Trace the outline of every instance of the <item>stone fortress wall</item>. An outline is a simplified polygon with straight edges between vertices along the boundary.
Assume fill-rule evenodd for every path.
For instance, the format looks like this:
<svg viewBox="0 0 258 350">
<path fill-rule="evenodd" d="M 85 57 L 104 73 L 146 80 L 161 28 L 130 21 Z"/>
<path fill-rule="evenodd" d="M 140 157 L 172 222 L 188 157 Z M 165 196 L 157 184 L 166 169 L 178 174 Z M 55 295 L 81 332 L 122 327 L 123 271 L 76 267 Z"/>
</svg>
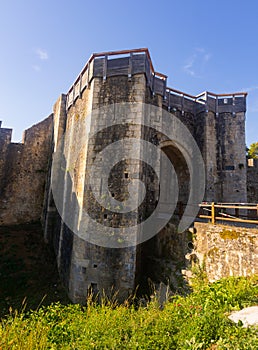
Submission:
<svg viewBox="0 0 258 350">
<path fill-rule="evenodd" d="M 17 224 L 29 222 L 39 219 L 41 215 L 44 195 L 44 190 L 48 165 L 51 158 L 52 122 L 52 114 L 43 121 L 33 126 L 24 132 L 22 143 L 11 143 L 12 129 L 0 128 L 0 225 L 4 225 Z"/>
<path fill-rule="evenodd" d="M 143 139 L 161 147 L 174 164 L 179 176 L 180 197 L 181 207 L 176 209 L 180 212 L 185 208 L 189 191 L 185 183 L 189 180 L 185 161 L 177 148 L 161 134 L 131 124 L 129 118 L 126 126 L 104 130 L 86 143 L 86 149 L 78 149 L 80 139 L 85 137 L 84 130 L 85 118 L 92 116 L 90 133 L 105 124 L 105 115 L 100 112 L 93 114 L 104 106 L 111 106 L 117 103 L 134 102 L 146 103 L 167 111 L 181 120 L 188 128 L 198 145 L 204 159 L 206 174 L 205 201 L 226 202 L 245 202 L 251 199 L 250 190 L 247 192 L 247 172 L 245 148 L 245 127 L 246 93 L 239 93 L 218 95 L 208 92 L 195 96 L 167 87 L 167 77 L 163 74 L 155 72 L 147 49 L 135 50 L 96 54 L 91 57 L 68 92 L 60 96 L 54 107 L 53 113 L 47 119 L 27 130 L 22 144 L 11 144 L 11 130 L 0 128 L 0 224 L 14 224 L 38 219 L 42 212 L 45 240 L 53 245 L 57 256 L 59 271 L 72 301 L 83 302 L 89 290 L 96 292 L 107 290 L 119 291 L 119 297 L 122 301 L 141 282 L 147 283 L 148 278 L 158 282 L 163 278 L 172 280 L 185 263 L 185 255 L 188 249 L 188 231 L 178 236 L 175 223 L 171 221 L 156 237 L 140 245 L 126 248 L 106 248 L 86 242 L 73 233 L 63 221 L 70 200 L 76 201 L 73 205 L 77 208 L 83 203 L 92 217 L 105 225 L 131 225 L 136 223 L 154 209 L 158 191 L 155 176 L 142 164 L 133 161 L 121 163 L 114 171 L 110 191 L 116 200 L 123 200 L 129 183 L 135 174 L 151 187 L 143 206 L 129 216 L 120 216 L 99 207 L 89 189 L 85 186 L 89 170 L 99 151 L 107 145 L 117 140 L 128 136 Z M 63 159 L 67 165 L 74 154 L 80 154 L 74 167 L 75 173 L 74 189 L 71 188 L 69 176 L 64 171 L 62 180 L 65 185 L 65 198 L 62 210 L 56 208 L 51 187 L 51 176 L 53 178 L 52 155 L 57 149 L 61 146 Z M 144 114 L 132 108 L 130 114 L 131 122 L 143 124 Z M 101 189 L 101 177 L 95 176 L 95 186 Z M 86 230 L 90 231 L 90 226 L 86 226 Z M 128 152 L 133 152 L 129 145 Z"/>
<path fill-rule="evenodd" d="M 258 203 L 258 175 L 257 177 L 258 171 L 258 159 L 248 159 L 248 161 L 247 166 L 248 164 L 247 173 L 247 188 L 248 202 L 252 203 Z"/>
</svg>

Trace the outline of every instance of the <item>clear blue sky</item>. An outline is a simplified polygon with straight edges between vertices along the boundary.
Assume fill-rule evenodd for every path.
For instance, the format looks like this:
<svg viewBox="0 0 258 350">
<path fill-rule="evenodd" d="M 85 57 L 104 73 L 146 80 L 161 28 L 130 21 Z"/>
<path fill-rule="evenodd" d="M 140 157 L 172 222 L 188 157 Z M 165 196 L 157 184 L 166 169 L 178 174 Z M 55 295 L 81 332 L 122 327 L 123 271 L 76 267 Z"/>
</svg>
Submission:
<svg viewBox="0 0 258 350">
<path fill-rule="evenodd" d="M 210 1 L 194 0 L 175 1 L 171 0 L 150 1 L 140 0 L 121 1 L 117 0 L 75 0 L 71 1 L 49 0 L 1 0 L 0 19 L 0 40 L 1 44 L 0 67 L 0 119 L 5 127 L 14 128 L 13 141 L 20 141 L 23 130 L 48 116 L 52 111 L 52 106 L 61 93 L 66 93 L 92 52 L 149 47 L 155 70 L 168 75 L 168 85 L 192 94 L 197 94 L 205 90 L 217 93 L 243 91 L 248 91 L 247 132 L 247 145 L 258 140 L 258 1 L 254 0 L 239 1 L 225 0 Z"/>
</svg>

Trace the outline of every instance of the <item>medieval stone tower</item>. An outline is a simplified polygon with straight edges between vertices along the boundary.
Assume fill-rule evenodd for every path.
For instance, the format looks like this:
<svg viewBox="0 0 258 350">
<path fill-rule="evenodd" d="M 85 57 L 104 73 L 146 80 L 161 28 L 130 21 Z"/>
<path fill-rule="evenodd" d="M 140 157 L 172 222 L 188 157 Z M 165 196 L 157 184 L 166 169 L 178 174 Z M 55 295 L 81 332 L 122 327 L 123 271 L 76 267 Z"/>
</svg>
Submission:
<svg viewBox="0 0 258 350">
<path fill-rule="evenodd" d="M 203 201 L 230 202 L 247 202 L 245 138 L 246 93 L 238 93 L 218 95 L 208 92 L 195 96 L 167 87 L 167 77 L 163 74 L 155 72 L 147 49 L 93 54 L 68 92 L 60 96 L 55 105 L 53 113 L 47 119 L 26 131 L 23 144 L 11 144 L 11 130 L 0 128 L 0 176 L 1 182 L 0 219 L 2 224 L 17 223 L 37 219 L 43 207 L 42 218 L 46 241 L 54 245 L 60 274 L 72 300 L 78 302 L 84 301 L 90 289 L 95 293 L 117 291 L 120 299 L 126 298 L 138 284 L 145 283 L 148 278 L 157 281 L 168 278 L 173 281 L 176 271 L 174 262 L 183 263 L 187 240 L 187 232 L 177 233 L 176 226 L 185 211 L 190 191 L 190 170 L 182 150 L 175 139 L 170 139 L 159 129 L 164 111 L 174 118 L 181 122 L 195 141 L 202 155 L 206 176 Z M 73 227 L 80 226 L 80 207 L 84 207 L 91 219 L 103 226 L 122 228 L 135 225 L 149 216 L 158 204 L 160 196 L 157 175 L 141 158 L 130 144 L 125 144 L 126 150 L 134 156 L 129 160 L 123 159 L 113 167 L 108 179 L 109 192 L 114 199 L 121 202 L 127 199 L 128 188 L 134 179 L 139 178 L 146 186 L 146 194 L 141 205 L 128 213 L 112 212 L 111 208 L 104 208 L 94 199 L 94 191 L 101 194 L 103 182 L 102 174 L 95 171 L 93 187 L 88 186 L 88 180 L 94 161 L 107 146 L 126 138 L 142 139 L 161 149 L 173 164 L 178 180 L 179 194 L 174 216 L 156 236 L 143 243 L 123 247 L 121 236 L 121 248 L 97 245 L 75 233 L 67 223 L 73 221 Z M 112 128 L 107 121 L 107 110 L 114 112 L 115 106 L 129 103 L 130 107 L 122 125 L 114 121 Z M 140 108 L 140 104 L 156 107 L 155 127 L 146 128 L 146 113 Z M 84 229 L 88 238 L 97 234 L 88 222 L 84 222 Z M 58 195 L 62 194 L 61 204 L 56 202 L 53 184 Z M 157 158 L 156 162 L 160 167 L 160 176 L 164 176 L 161 159 Z M 188 158 L 195 162 L 196 153 L 191 151 Z M 73 167 L 73 182 L 67 169 Z M 89 128 L 85 134 L 85 121 L 88 117 Z M 56 163 L 53 155 L 58 153 L 59 157 Z M 168 205 L 165 199 L 163 207 Z"/>
</svg>

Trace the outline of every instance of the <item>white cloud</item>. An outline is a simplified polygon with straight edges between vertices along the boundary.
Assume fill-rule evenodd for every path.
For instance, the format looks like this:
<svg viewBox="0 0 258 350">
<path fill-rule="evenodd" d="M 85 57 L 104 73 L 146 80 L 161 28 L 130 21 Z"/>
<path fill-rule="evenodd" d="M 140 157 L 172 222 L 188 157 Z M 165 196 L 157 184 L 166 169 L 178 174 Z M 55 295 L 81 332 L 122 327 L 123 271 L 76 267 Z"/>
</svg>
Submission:
<svg viewBox="0 0 258 350">
<path fill-rule="evenodd" d="M 209 53 L 208 53 L 204 55 L 204 61 L 207 62 L 209 61 L 212 55 Z"/>
<path fill-rule="evenodd" d="M 251 92 L 257 90 L 258 90 L 258 86 L 252 86 L 250 87 L 249 87 L 241 89 L 241 91 L 247 92 Z"/>
<path fill-rule="evenodd" d="M 39 48 L 36 50 L 36 53 L 40 60 L 48 60 L 49 58 L 47 51 L 43 49 Z"/>
<path fill-rule="evenodd" d="M 41 70 L 40 66 L 36 65 L 33 65 L 32 67 L 34 71 L 40 72 L 39 71 Z"/>
<path fill-rule="evenodd" d="M 192 57 L 184 66 L 184 68 L 183 66 L 185 72 L 192 76 L 195 76 L 195 71 L 193 70 L 193 66 L 195 61 L 195 57 Z"/>
<path fill-rule="evenodd" d="M 197 77 L 200 78 L 200 71 L 202 71 L 205 64 L 211 59 L 212 55 L 203 48 L 196 48 L 193 53 L 188 59 L 183 67 L 183 69 L 185 72 L 193 77 Z"/>
<path fill-rule="evenodd" d="M 203 48 L 196 48 L 195 51 L 201 53 L 205 53 L 205 49 Z"/>
</svg>

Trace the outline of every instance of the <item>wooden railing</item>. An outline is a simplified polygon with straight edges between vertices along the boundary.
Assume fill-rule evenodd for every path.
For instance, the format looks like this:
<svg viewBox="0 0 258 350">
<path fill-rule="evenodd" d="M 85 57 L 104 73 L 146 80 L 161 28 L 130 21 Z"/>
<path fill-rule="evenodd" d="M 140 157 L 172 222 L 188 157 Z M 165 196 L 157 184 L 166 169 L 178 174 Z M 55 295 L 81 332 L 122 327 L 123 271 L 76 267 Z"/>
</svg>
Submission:
<svg viewBox="0 0 258 350">
<path fill-rule="evenodd" d="M 213 224 L 219 221 L 223 221 L 234 222 L 239 223 L 254 224 L 258 225 L 258 204 L 240 203 L 216 203 L 212 202 L 210 203 L 204 203 L 200 204 L 200 213 L 198 217 L 203 219 L 207 219 Z"/>
<path fill-rule="evenodd" d="M 152 74 L 158 77 L 163 80 L 166 80 L 167 76 L 161 73 L 155 71 L 152 63 L 149 51 L 147 48 L 141 48 L 137 49 L 126 50 L 114 51 L 97 53 L 93 53 L 90 57 L 86 64 L 83 68 L 78 76 L 75 81 L 70 88 L 68 92 L 69 93 L 73 90 L 73 86 L 77 84 L 80 79 L 80 78 L 84 72 L 88 69 L 90 64 L 95 58 L 99 58 L 103 57 L 107 59 L 110 56 L 120 56 L 136 54 L 146 54 L 147 57 L 150 65 L 150 67 Z"/>
<path fill-rule="evenodd" d="M 217 99 L 224 98 L 235 98 L 236 96 L 239 97 L 246 97 L 248 93 L 246 92 L 226 93 L 221 94 L 217 94 L 207 91 L 201 93 L 197 95 L 192 95 L 173 88 L 167 87 L 166 90 L 171 93 L 174 94 L 176 94 L 187 98 L 196 102 L 201 102 L 201 103 L 205 100 L 207 100 L 207 97 L 213 97 Z"/>
<path fill-rule="evenodd" d="M 166 89 L 167 92 L 187 98 L 196 102 L 197 102 L 198 98 L 198 97 L 181 91 L 179 90 L 168 87 Z"/>
<path fill-rule="evenodd" d="M 67 109 L 73 104 L 77 97 L 81 96 L 83 90 L 88 84 L 92 77 L 93 71 L 93 62 L 95 58 L 104 58 L 103 76 L 104 80 L 106 79 L 107 63 L 108 59 L 112 57 L 115 58 L 129 56 L 130 60 L 132 60 L 133 55 L 145 54 L 148 64 L 148 68 L 146 72 L 151 82 L 151 85 L 156 83 L 156 80 L 160 80 L 163 85 L 163 94 L 164 98 L 168 98 L 170 101 L 170 95 L 181 96 L 182 100 L 182 106 L 180 106 L 181 110 L 184 111 L 184 99 L 193 101 L 201 104 L 205 104 L 209 96 L 216 100 L 216 113 L 218 109 L 218 100 L 222 98 L 233 98 L 233 106 L 236 97 L 246 97 L 247 93 L 245 92 L 240 92 L 224 94 L 217 94 L 210 92 L 204 92 L 200 94 L 195 96 L 169 87 L 167 87 L 167 76 L 161 73 L 155 71 L 152 62 L 149 51 L 146 47 L 137 49 L 114 51 L 95 53 L 93 53 L 68 91 L 67 96 Z M 130 75 L 130 64 L 129 62 L 128 74 Z M 168 100 L 168 107 L 171 107 Z"/>
<path fill-rule="evenodd" d="M 154 85 L 156 80 L 160 80 L 164 88 L 162 88 L 164 96 L 165 95 L 165 91 L 167 79 L 167 76 L 159 72 L 155 72 L 151 59 L 150 54 L 147 48 L 138 48 L 140 49 L 125 50 L 105 52 L 97 53 L 93 53 L 68 91 L 67 96 L 67 110 L 81 94 L 85 87 L 87 87 L 89 82 L 93 76 L 93 63 L 94 59 L 99 58 L 103 58 L 104 62 L 103 69 L 103 78 L 105 81 L 107 74 L 107 70 L 108 62 L 109 58 L 122 58 L 129 57 L 128 73 L 128 77 L 131 76 L 132 62 L 133 56 L 136 55 L 144 54 L 148 63 L 145 67 L 147 75 L 150 81 L 150 86 Z"/>
<path fill-rule="evenodd" d="M 249 94 L 246 92 L 241 92 L 227 93 L 217 94 L 212 92 L 206 91 L 204 92 L 197 95 L 196 94 L 196 98 L 199 98 L 205 96 L 205 95 L 210 97 L 219 98 L 230 98 L 230 97 L 234 98 L 235 96 L 244 97 L 245 97 Z"/>
</svg>

